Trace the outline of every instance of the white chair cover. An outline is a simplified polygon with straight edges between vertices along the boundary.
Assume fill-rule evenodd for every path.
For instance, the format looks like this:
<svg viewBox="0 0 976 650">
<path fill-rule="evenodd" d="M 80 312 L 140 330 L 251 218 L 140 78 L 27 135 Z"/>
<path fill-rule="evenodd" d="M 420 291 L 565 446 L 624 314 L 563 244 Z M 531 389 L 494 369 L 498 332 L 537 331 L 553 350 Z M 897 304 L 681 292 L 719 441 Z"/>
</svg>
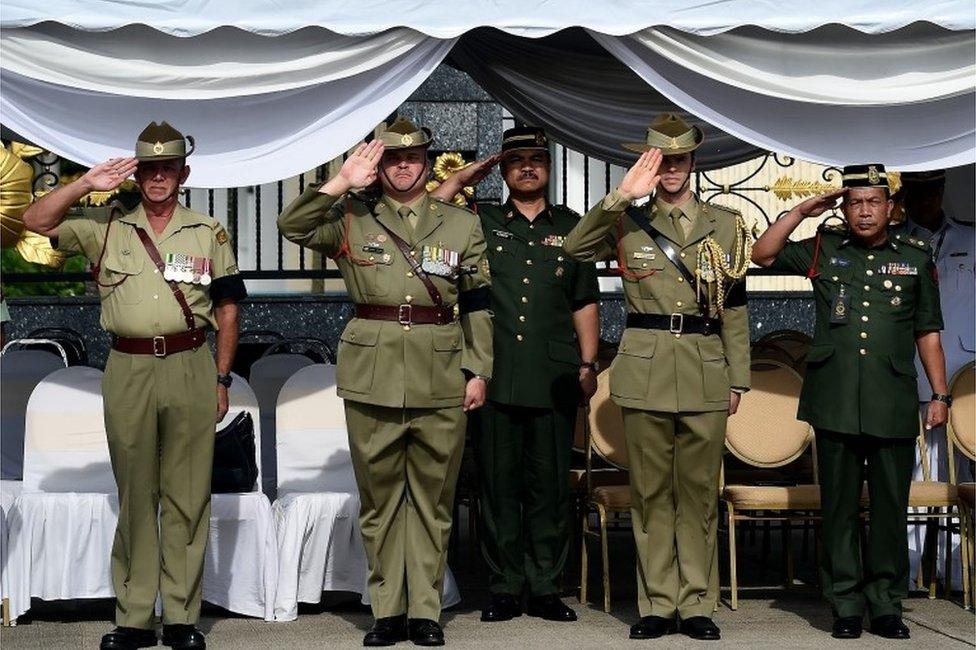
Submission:
<svg viewBox="0 0 976 650">
<path fill-rule="evenodd" d="M 15 500 L 22 490 L 23 481 L 5 480 L 0 480 L 0 599 L 6 598 L 9 593 L 7 565 L 8 559 L 8 528 L 7 521 L 10 510 Z"/>
<path fill-rule="evenodd" d="M 209 538 L 205 562 L 203 584 L 203 599 L 231 611 L 272 621 L 275 589 L 278 567 L 278 557 L 275 532 L 270 503 L 261 490 L 261 460 L 259 452 L 257 460 L 259 475 L 252 493 L 213 494 Z M 250 413 L 254 423 L 256 450 L 261 448 L 261 425 L 258 401 L 252 389 L 242 377 L 235 375 L 229 394 L 230 407 L 226 416 L 218 425 L 218 430 L 243 411 Z"/>
<path fill-rule="evenodd" d="M 25 423 L 24 470 L 23 490 L 7 514 L 8 542 L 7 586 L 12 619 L 29 610 L 31 596 L 46 600 L 113 597 L 110 575 L 110 555 L 118 513 L 118 501 L 111 471 L 103 421 L 101 389 L 102 371 L 86 367 L 69 367 L 53 372 L 38 384 L 27 403 Z"/>
<path fill-rule="evenodd" d="M 358 523 L 359 499 L 352 467 L 342 402 L 336 394 L 335 366 L 316 364 L 300 370 L 287 380 L 279 393 L 277 412 L 278 498 L 273 507 L 278 530 L 279 569 L 275 611 L 275 620 L 295 620 L 298 602 L 318 603 L 323 591 L 346 591 L 359 593 L 364 604 L 369 604 L 367 588 L 368 566 Z M 448 607 L 461 601 L 458 588 L 451 572 L 446 570 L 442 602 Z"/>
<path fill-rule="evenodd" d="M 275 411 L 279 393 L 286 380 L 300 369 L 314 363 L 311 359 L 304 355 L 287 353 L 270 355 L 257 360 L 250 368 L 249 382 L 257 398 L 261 414 L 261 436 L 262 490 L 272 501 L 276 498 L 277 489 L 276 430 Z"/>
<path fill-rule="evenodd" d="M 0 480 L 21 480 L 23 476 L 23 454 L 26 405 L 31 393 L 40 381 L 50 373 L 65 366 L 62 360 L 50 352 L 39 350 L 11 350 L 0 356 L 0 384 L 4 388 L 0 392 Z"/>
</svg>

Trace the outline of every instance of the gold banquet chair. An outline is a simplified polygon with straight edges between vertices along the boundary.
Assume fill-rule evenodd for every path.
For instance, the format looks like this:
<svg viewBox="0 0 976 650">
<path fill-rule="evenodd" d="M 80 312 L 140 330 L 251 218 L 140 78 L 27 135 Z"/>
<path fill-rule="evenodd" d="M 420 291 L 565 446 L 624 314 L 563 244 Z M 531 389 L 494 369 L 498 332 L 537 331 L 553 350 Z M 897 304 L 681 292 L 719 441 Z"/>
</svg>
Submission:
<svg viewBox="0 0 976 650">
<path fill-rule="evenodd" d="M 948 441 L 949 477 L 951 483 L 957 486 L 960 515 L 961 559 L 962 565 L 964 606 L 967 610 L 973 607 L 974 576 L 973 571 L 975 546 L 974 541 L 974 521 L 976 485 L 971 482 L 958 484 L 957 478 L 954 449 L 958 449 L 970 462 L 976 462 L 976 362 L 969 362 L 954 375 L 950 383 L 950 393 L 953 398 L 953 406 L 950 410 L 947 428 Z M 950 540 L 947 554 L 951 548 Z"/>
<path fill-rule="evenodd" d="M 728 420 L 726 442 L 727 450 L 745 464 L 757 468 L 780 468 L 798 459 L 813 442 L 813 430 L 809 424 L 795 419 L 802 381 L 798 373 L 786 363 L 768 359 L 754 361 L 752 369 L 752 390 L 742 399 L 737 413 Z M 794 521 L 811 521 L 820 517 L 806 513 L 820 510 L 820 487 L 815 483 L 800 485 L 724 485 L 720 493 L 727 510 L 731 599 L 731 610 L 738 608 L 738 587 L 736 541 L 737 523 L 748 521 L 778 521 L 784 523 L 784 539 L 787 568 L 792 566 L 792 553 L 789 535 L 789 524 Z M 816 481 L 816 460 L 814 452 L 813 480 Z"/>
<path fill-rule="evenodd" d="M 631 506 L 631 494 L 629 481 L 623 484 L 608 484 L 600 479 L 609 473 L 602 470 L 593 471 L 594 453 L 619 473 L 629 469 L 629 461 L 621 409 L 610 400 L 609 371 L 604 371 L 597 376 L 597 390 L 591 401 L 584 425 L 586 464 L 585 478 L 586 494 L 582 515 L 580 603 L 587 603 L 588 572 L 588 538 L 598 537 L 600 541 L 603 573 L 604 611 L 610 612 L 609 555 L 607 533 L 608 522 L 623 513 L 629 513 Z M 599 531 L 589 530 L 589 513 L 595 510 L 599 521 Z"/>
</svg>

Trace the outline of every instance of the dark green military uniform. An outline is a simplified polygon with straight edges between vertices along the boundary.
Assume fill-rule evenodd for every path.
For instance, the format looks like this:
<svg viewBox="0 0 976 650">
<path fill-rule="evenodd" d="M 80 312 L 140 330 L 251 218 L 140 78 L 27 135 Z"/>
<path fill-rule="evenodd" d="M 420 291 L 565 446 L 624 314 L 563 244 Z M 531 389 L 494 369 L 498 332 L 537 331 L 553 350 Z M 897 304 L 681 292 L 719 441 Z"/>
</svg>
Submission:
<svg viewBox="0 0 976 650">
<path fill-rule="evenodd" d="M 866 600 L 870 618 L 899 614 L 908 587 L 907 508 L 919 426 L 914 358 L 916 335 L 943 328 L 938 288 L 928 244 L 919 239 L 895 236 L 876 248 L 867 248 L 842 230 L 822 229 L 819 253 L 814 238 L 787 244 L 770 268 L 805 275 L 812 269 L 816 309 L 816 328 L 797 416 L 815 427 L 823 512 L 824 549 L 822 558 L 823 590 L 839 617 L 862 616 Z M 859 536 L 859 503 L 865 478 L 870 496 L 870 528 L 861 571 Z"/>
<path fill-rule="evenodd" d="M 482 206 L 479 212 L 486 239 L 492 282 L 494 372 L 486 405 L 472 417 L 473 436 L 481 477 L 482 550 L 490 569 L 489 589 L 494 593 L 520 595 L 526 586 L 533 597 L 558 593 L 557 582 L 568 554 L 568 471 L 575 418 L 580 399 L 579 370 L 581 360 L 574 334 L 572 312 L 600 299 L 595 264 L 575 262 L 562 248 L 563 237 L 578 223 L 579 215 L 563 206 L 549 206 L 531 222 L 510 203 L 500 206 Z"/>
</svg>

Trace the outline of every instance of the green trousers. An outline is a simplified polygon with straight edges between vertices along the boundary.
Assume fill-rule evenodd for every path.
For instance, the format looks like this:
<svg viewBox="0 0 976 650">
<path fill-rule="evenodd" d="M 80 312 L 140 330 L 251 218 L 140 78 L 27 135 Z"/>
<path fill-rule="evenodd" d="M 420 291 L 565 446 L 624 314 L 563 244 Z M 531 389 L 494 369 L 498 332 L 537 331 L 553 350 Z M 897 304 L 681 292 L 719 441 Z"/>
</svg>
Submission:
<svg viewBox="0 0 976 650">
<path fill-rule="evenodd" d="M 390 408 L 345 400 L 345 410 L 352 460 L 361 500 L 360 525 L 369 564 L 368 586 L 373 614 L 377 618 L 407 614 L 410 618 L 439 619 L 441 608 L 441 597 L 448 541 L 451 531 L 455 488 L 463 452 L 466 417 L 460 406 L 444 408 Z"/>
<path fill-rule="evenodd" d="M 866 604 L 870 618 L 901 614 L 901 602 L 908 594 L 909 565 L 907 531 L 907 509 L 915 458 L 916 441 L 912 439 L 887 439 L 864 435 L 856 435 L 817 430 L 816 439 L 823 522 L 823 550 L 821 560 L 821 572 L 824 595 L 838 616 L 863 616 Z M 862 551 L 860 541 L 860 499 L 865 478 L 867 482 L 870 502 L 867 547 Z"/>
<path fill-rule="evenodd" d="M 156 597 L 161 596 L 165 624 L 192 624 L 198 621 L 201 602 L 204 557 L 209 531 L 212 465 L 216 418 L 216 367 L 208 345 L 159 359 L 151 355 L 134 355 L 111 351 L 102 381 L 107 439 L 120 502 L 119 518 L 112 553 L 112 578 L 117 600 L 116 619 L 117 625 L 146 629 L 153 627 Z"/>
<path fill-rule="evenodd" d="M 711 617 L 719 595 L 717 552 L 717 502 L 727 417 L 726 411 L 687 413 L 669 413 L 622 408 L 630 462 L 630 479 L 632 498 L 632 525 L 637 551 L 638 606 L 641 617 L 651 615 L 674 619 L 676 615 L 684 619 L 696 616 Z"/>
<path fill-rule="evenodd" d="M 509 406 L 489 401 L 472 416 L 472 434 L 479 471 L 481 516 L 481 548 L 490 571 L 489 588 L 492 593 L 504 593 L 520 596 L 526 587 L 532 596 L 550 595 L 559 592 L 559 580 L 569 552 L 569 465 L 576 409 L 562 410 Z"/>
</svg>

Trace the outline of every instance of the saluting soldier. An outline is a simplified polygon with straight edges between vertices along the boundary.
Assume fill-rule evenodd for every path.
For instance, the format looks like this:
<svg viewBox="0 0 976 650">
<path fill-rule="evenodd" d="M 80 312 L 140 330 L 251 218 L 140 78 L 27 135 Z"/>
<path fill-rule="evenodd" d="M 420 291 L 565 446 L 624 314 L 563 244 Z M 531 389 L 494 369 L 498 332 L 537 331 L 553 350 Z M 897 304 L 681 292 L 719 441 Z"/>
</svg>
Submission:
<svg viewBox="0 0 976 650">
<path fill-rule="evenodd" d="M 472 436 L 480 472 L 482 551 L 489 568 L 490 603 L 482 610 L 482 622 L 504 621 L 521 615 L 523 590 L 528 592 L 527 613 L 551 621 L 575 621 L 576 613 L 559 599 L 559 581 L 569 550 L 569 463 L 576 415 L 581 398 L 588 400 L 595 393 L 599 331 L 599 292 L 595 264 L 574 261 L 562 248 L 563 241 L 580 216 L 564 206 L 550 205 L 547 200 L 550 161 L 548 141 L 542 128 L 518 127 L 504 131 L 501 153 L 457 172 L 432 193 L 445 199 L 478 182 L 498 161 L 510 196 L 504 205 L 480 205 L 479 214 L 488 244 L 488 257 L 492 275 L 491 299 L 494 316 L 494 371 L 485 406 L 473 416 Z"/>
<path fill-rule="evenodd" d="M 179 649 L 205 648 L 205 637 L 194 627 L 199 618 L 205 550 L 209 531 L 212 464 L 216 424 L 227 412 L 231 369 L 238 338 L 238 301 L 247 295 L 225 230 L 214 218 L 193 212 L 178 204 L 178 190 L 191 172 L 185 158 L 192 153 L 193 141 L 166 123 L 151 123 L 137 138 L 134 158 L 113 159 L 92 168 L 83 177 L 42 197 L 23 215 L 26 227 L 51 238 L 55 249 L 85 255 L 93 264 L 101 300 L 101 326 L 114 336 L 102 384 L 107 438 L 120 501 L 119 519 L 112 553 L 112 579 L 117 601 L 115 630 L 102 638 L 102 650 L 124 650 L 158 645 L 154 624 L 154 608 L 158 593 L 163 607 L 163 643 Z M 114 190 L 133 172 L 141 193 L 141 204 L 128 214 L 117 207 L 92 209 L 64 218 L 70 207 L 89 192 Z M 216 329 L 216 366 L 205 336 L 208 329 Z"/>
<path fill-rule="evenodd" d="M 444 645 L 444 635 L 438 622 L 447 543 L 451 529 L 455 486 L 463 450 L 466 413 L 483 405 L 492 366 L 492 351 L 488 261 L 480 222 L 470 211 L 430 198 L 425 190 L 431 132 L 399 118 L 373 141 L 359 146 L 332 180 L 310 187 L 279 216 L 278 225 L 285 238 L 335 259 L 355 307 L 355 315 L 341 334 L 337 366 L 337 393 L 343 398 L 353 463 L 361 500 L 360 523 L 370 567 L 369 591 L 376 624 L 363 640 L 366 646 L 390 645 L 408 638 L 418 645 Z M 358 193 L 379 178 L 383 192 L 378 201 Z"/>
<path fill-rule="evenodd" d="M 754 246 L 753 261 L 759 265 L 806 276 L 813 281 L 816 310 L 815 340 L 807 358 L 807 369 L 797 417 L 815 428 L 823 521 L 822 586 L 834 614 L 833 637 L 859 638 L 866 607 L 873 633 L 893 640 L 910 638 L 900 615 L 908 587 L 907 508 L 919 426 L 917 406 L 917 375 L 913 360 L 916 348 L 933 391 L 924 424 L 928 430 L 946 423 L 949 402 L 940 334 L 942 323 L 937 276 L 928 243 L 913 236 L 888 235 L 892 204 L 885 167 L 877 164 L 844 167 L 841 190 L 804 201 L 767 229 Z M 840 197 L 846 224 L 839 228 L 821 226 L 816 237 L 795 243 L 787 239 L 805 218 L 817 217 L 834 206 Z M 860 549 L 859 508 L 865 478 L 868 486 L 870 523 L 866 548 Z"/>
<path fill-rule="evenodd" d="M 734 412 L 750 381 L 748 324 L 744 281 L 752 241 L 740 215 L 734 210 L 701 201 L 689 188 L 695 150 L 703 143 L 704 133 L 673 114 L 661 114 L 649 126 L 645 142 L 623 145 L 642 154 L 615 189 L 584 216 L 566 239 L 564 249 L 579 260 L 617 260 L 627 304 L 627 324 L 610 371 L 610 394 L 622 410 L 629 452 L 633 528 L 638 555 L 638 600 L 640 619 L 630 630 L 631 639 L 658 638 L 678 630 L 694 639 L 719 640 L 721 632 L 711 619 L 718 598 L 717 529 L 719 477 L 728 415 Z M 632 203 L 655 192 L 652 200 L 638 208 Z"/>
</svg>

